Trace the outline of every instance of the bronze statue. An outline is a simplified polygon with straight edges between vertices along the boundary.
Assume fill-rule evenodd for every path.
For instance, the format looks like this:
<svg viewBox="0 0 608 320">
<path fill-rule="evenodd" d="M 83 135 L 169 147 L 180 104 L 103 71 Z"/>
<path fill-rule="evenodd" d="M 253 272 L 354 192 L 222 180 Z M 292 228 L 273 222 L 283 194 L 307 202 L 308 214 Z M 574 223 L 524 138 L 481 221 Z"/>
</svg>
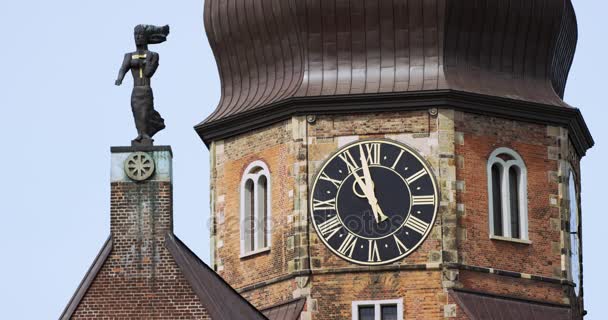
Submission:
<svg viewBox="0 0 608 320">
<path fill-rule="evenodd" d="M 153 97 L 153 92 L 151 88 L 151 79 L 158 67 L 159 63 L 159 54 L 148 50 L 148 44 L 158 44 L 166 41 L 170 29 L 168 25 L 161 27 L 149 25 L 137 25 L 134 30 L 134 36 L 137 51 L 125 54 L 115 85 L 120 86 L 126 74 L 130 69 L 133 76 L 134 82 L 134 86 L 131 98 L 131 105 L 137 131 L 138 135 L 132 142 L 132 146 L 143 145 L 152 145 L 152 136 L 161 130 L 165 128 L 164 120 L 154 108 Z"/>
</svg>

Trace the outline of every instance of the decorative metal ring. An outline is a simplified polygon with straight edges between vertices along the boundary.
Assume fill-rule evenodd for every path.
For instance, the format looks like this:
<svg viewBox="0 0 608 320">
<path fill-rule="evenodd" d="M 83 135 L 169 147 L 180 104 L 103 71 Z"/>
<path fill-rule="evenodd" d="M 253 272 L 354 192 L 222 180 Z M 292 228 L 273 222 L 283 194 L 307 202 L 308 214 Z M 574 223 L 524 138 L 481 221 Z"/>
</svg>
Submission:
<svg viewBox="0 0 608 320">
<path fill-rule="evenodd" d="M 148 153 L 140 152 L 136 152 L 129 155 L 124 164 L 124 168 L 125 172 L 129 178 L 135 181 L 143 181 L 148 179 L 154 174 L 155 168 L 155 164 L 153 159 Z"/>
</svg>

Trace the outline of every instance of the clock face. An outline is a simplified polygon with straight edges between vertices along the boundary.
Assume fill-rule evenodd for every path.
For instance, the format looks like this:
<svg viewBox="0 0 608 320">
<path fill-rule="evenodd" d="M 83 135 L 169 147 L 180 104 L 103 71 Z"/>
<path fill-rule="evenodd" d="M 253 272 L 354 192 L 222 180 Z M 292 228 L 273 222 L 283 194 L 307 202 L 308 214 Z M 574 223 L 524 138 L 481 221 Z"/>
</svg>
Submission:
<svg viewBox="0 0 608 320">
<path fill-rule="evenodd" d="M 405 257 L 415 250 L 425 239 L 433 226 L 437 212 L 439 196 L 435 179 L 432 170 L 414 150 L 402 144 L 389 140 L 362 140 L 344 147 L 329 158 L 321 168 L 316 178 L 311 192 L 310 207 L 313 223 L 319 237 L 332 252 L 351 262 L 366 265 L 376 265 L 390 263 Z"/>
</svg>

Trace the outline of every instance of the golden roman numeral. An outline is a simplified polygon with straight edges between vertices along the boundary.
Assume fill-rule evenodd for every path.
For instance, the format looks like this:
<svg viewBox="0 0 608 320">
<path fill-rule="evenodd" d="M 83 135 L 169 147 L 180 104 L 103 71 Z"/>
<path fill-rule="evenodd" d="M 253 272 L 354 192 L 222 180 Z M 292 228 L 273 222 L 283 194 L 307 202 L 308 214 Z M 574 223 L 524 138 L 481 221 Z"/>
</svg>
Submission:
<svg viewBox="0 0 608 320">
<path fill-rule="evenodd" d="M 348 257 L 351 258 L 357 241 L 357 237 L 350 233 L 348 233 L 348 234 L 343 242 L 337 251 L 346 256 L 348 251 Z"/>
<path fill-rule="evenodd" d="M 327 240 L 328 240 L 339 231 L 342 227 L 341 223 L 337 215 L 332 218 L 318 225 L 319 230 L 323 237 Z"/>
<path fill-rule="evenodd" d="M 421 234 L 425 233 L 429 225 L 429 224 L 415 217 L 410 215 L 410 216 L 405 224 L 405 226 L 406 226 L 415 231 Z"/>
<path fill-rule="evenodd" d="M 381 149 L 381 144 L 379 143 L 368 143 L 370 144 L 365 144 L 365 151 L 366 149 L 367 153 L 365 156 L 366 162 L 371 165 L 379 165 L 380 163 Z"/>
<path fill-rule="evenodd" d="M 335 210 L 336 208 L 336 198 L 324 201 L 315 199 L 313 199 L 313 209 L 314 211 L 325 210 Z"/>
<path fill-rule="evenodd" d="M 339 158 L 343 160 L 346 163 L 349 173 L 351 173 L 359 169 L 360 168 L 356 161 L 354 159 L 349 151 L 348 150 L 339 155 Z"/>
<path fill-rule="evenodd" d="M 392 167 L 390 167 L 394 170 L 395 169 L 397 165 L 404 153 L 404 152 L 405 151 L 401 150 L 394 163 Z"/>
<path fill-rule="evenodd" d="M 335 185 L 336 188 L 339 188 L 342 182 L 342 181 L 331 178 L 324 172 L 321 175 L 320 179 L 323 180 L 328 181 Z"/>
<path fill-rule="evenodd" d="M 377 244 L 376 240 L 368 240 L 369 241 L 368 256 L 368 262 L 374 262 L 381 261 Z"/>
<path fill-rule="evenodd" d="M 425 169 L 423 169 L 418 172 L 414 174 L 408 178 L 406 180 L 408 184 L 411 184 L 420 178 L 426 175 L 427 173 Z"/>
<path fill-rule="evenodd" d="M 427 196 L 414 196 L 412 197 L 413 201 L 412 205 L 414 206 L 419 205 L 434 205 L 435 203 L 435 196 L 433 195 L 429 195 Z"/>
<path fill-rule="evenodd" d="M 397 245 L 398 249 L 401 255 L 402 254 L 406 252 L 409 251 L 409 247 L 408 249 L 400 240 L 397 236 L 393 234 L 394 239 Z"/>
</svg>

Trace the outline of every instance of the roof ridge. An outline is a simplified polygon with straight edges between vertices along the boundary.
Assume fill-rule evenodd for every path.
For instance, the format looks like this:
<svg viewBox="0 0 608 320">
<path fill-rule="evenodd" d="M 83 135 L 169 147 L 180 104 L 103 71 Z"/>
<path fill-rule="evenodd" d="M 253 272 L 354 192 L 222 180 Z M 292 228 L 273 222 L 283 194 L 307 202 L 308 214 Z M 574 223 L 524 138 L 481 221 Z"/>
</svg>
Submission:
<svg viewBox="0 0 608 320">
<path fill-rule="evenodd" d="M 248 319 L 268 319 L 259 310 L 243 297 L 218 274 L 213 270 L 191 250 L 175 235 L 171 232 L 168 232 L 165 238 L 165 246 L 168 250 L 184 276 L 201 302 L 214 320 Z M 223 292 L 229 296 L 221 296 Z"/>
<path fill-rule="evenodd" d="M 60 317 L 59 320 L 67 320 L 71 318 L 93 282 L 105 263 L 111 252 L 113 247 L 111 234 L 107 239 L 85 275 L 79 285 Z"/>
</svg>

